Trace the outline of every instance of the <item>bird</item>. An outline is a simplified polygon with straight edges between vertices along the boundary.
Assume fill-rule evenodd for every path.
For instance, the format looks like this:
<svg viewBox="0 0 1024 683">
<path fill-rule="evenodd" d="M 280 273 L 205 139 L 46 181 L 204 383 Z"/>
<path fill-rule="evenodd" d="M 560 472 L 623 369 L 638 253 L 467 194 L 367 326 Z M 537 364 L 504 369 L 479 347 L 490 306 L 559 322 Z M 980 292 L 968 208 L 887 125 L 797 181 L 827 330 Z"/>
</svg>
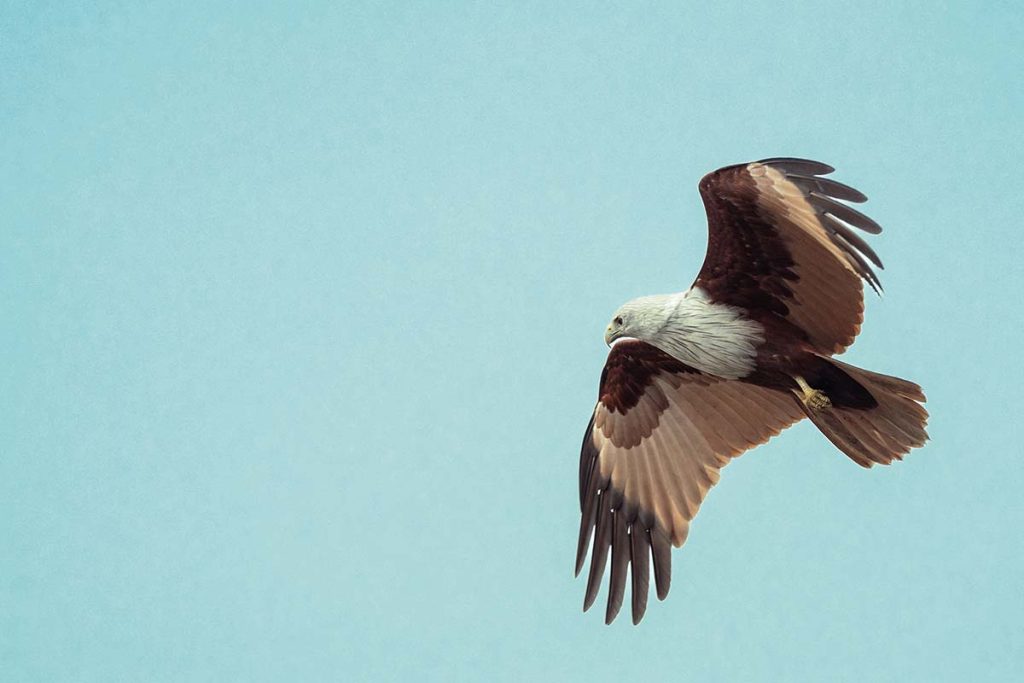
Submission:
<svg viewBox="0 0 1024 683">
<path fill-rule="evenodd" d="M 881 260 L 857 231 L 878 235 L 882 227 L 849 204 L 867 201 L 860 191 L 826 177 L 835 170 L 825 163 L 797 158 L 773 158 L 720 168 L 704 176 L 698 186 L 708 219 L 708 244 L 704 262 L 692 286 L 683 292 L 639 297 L 620 306 L 603 335 L 609 351 L 600 379 L 598 399 L 583 438 L 578 472 L 581 516 L 576 559 L 577 577 L 591 555 L 583 611 L 592 607 L 610 564 L 605 623 L 610 625 L 622 608 L 627 580 L 631 583 L 632 621 L 637 625 L 646 613 L 652 565 L 657 598 L 664 601 L 670 589 L 672 547 L 682 547 L 698 509 L 727 462 L 807 417 L 843 454 L 862 467 L 891 463 L 927 442 L 925 396 L 917 383 L 852 366 L 835 358 L 852 344 L 863 322 L 865 281 L 879 295 L 882 287 L 872 267 L 883 268 Z"/>
</svg>

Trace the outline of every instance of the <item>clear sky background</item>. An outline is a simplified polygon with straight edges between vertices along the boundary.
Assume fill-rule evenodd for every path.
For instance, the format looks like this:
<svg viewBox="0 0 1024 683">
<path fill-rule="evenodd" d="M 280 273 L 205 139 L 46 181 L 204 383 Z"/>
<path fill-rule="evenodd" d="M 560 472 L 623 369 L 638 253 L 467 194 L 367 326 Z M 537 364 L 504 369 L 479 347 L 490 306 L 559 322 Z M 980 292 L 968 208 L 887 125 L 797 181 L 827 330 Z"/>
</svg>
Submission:
<svg viewBox="0 0 1024 683">
<path fill-rule="evenodd" d="M 6 681 L 651 680 L 1009 680 L 1024 668 L 1021 306 L 1024 13 L 1019 3 L 657 3 L 653 4 L 487 3 L 12 3 L 0 9 L 0 617 L 0 678 Z M 850 362 L 921 382 L 929 396 L 931 444 L 892 467 L 862 471 L 805 423 L 728 466 L 675 559 L 670 599 L 651 605 L 641 627 L 580 612 L 585 582 L 571 576 L 578 520 L 577 455 L 605 355 L 602 332 L 615 307 L 632 296 L 687 288 L 702 262 L 707 234 L 696 181 L 716 166 L 778 155 L 819 158 L 871 198 L 865 209 L 887 229 L 872 241 L 887 266 Z"/>
</svg>

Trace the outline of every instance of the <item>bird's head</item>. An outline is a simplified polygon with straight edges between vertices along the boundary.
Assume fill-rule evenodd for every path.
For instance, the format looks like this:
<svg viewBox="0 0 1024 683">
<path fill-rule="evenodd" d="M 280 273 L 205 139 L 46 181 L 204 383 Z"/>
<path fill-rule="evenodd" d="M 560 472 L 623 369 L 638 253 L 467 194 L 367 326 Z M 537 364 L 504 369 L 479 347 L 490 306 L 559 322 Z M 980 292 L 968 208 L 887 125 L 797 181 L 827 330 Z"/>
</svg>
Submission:
<svg viewBox="0 0 1024 683">
<path fill-rule="evenodd" d="M 628 336 L 625 334 L 626 322 L 626 317 L 620 308 L 606 328 L 605 337 L 606 344 L 610 346 L 615 340 L 623 336 Z"/>
<path fill-rule="evenodd" d="M 664 325 L 675 306 L 674 297 L 670 295 L 656 295 L 638 298 L 626 303 L 616 311 L 606 329 L 605 336 L 605 342 L 610 346 L 615 341 L 622 338 L 634 338 L 651 341 Z"/>
</svg>

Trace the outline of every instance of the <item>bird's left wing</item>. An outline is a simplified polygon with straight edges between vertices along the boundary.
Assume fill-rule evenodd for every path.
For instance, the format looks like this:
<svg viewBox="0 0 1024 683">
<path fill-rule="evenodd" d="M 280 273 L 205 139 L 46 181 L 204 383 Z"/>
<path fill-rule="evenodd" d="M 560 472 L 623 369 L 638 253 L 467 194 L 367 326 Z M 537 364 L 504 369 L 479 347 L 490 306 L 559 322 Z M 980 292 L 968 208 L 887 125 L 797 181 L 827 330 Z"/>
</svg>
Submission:
<svg viewBox="0 0 1024 683">
<path fill-rule="evenodd" d="M 634 624 L 639 622 L 646 609 L 651 557 L 659 600 L 667 596 L 670 579 L 670 544 L 680 547 L 688 534 L 689 524 L 711 486 L 717 482 L 720 470 L 730 459 L 763 442 L 804 416 L 794 396 L 738 381 L 724 380 L 703 374 L 645 342 L 624 339 L 614 344 L 603 371 L 598 401 L 582 444 L 579 485 L 582 516 L 575 572 L 580 573 L 593 535 L 592 554 L 584 608 L 588 609 L 596 598 L 610 550 L 611 572 L 606 618 L 609 624 L 619 612 L 623 599 L 628 567 L 632 564 L 632 611 Z"/>
<path fill-rule="evenodd" d="M 707 211 L 709 235 L 707 255 L 694 286 L 702 288 L 714 302 L 780 316 L 803 331 L 814 350 L 825 355 L 840 353 L 853 342 L 860 328 L 864 311 L 862 279 L 878 290 L 881 286 L 870 264 L 881 267 L 881 261 L 857 231 L 874 234 L 882 231 L 876 222 L 843 202 L 863 202 L 867 198 L 857 190 L 822 176 L 834 171 L 829 165 L 803 159 L 778 158 L 722 168 L 705 176 L 698 185 Z"/>
</svg>

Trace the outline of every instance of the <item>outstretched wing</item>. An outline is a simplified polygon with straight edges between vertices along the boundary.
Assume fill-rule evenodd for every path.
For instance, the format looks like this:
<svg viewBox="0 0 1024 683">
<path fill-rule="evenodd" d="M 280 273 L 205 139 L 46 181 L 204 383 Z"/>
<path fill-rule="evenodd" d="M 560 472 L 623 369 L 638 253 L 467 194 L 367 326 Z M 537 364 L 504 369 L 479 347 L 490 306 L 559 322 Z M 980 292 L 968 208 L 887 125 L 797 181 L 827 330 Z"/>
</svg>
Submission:
<svg viewBox="0 0 1024 683">
<path fill-rule="evenodd" d="M 611 623 L 622 605 L 628 568 L 632 565 L 632 611 L 634 624 L 639 622 L 646 610 L 650 560 L 652 556 L 658 598 L 665 599 L 670 584 L 670 545 L 682 546 L 690 524 L 709 489 L 719 480 L 719 470 L 733 457 L 765 441 L 804 416 L 794 396 L 738 381 L 724 380 L 698 372 L 645 342 L 624 339 L 614 344 L 603 371 L 598 402 L 583 441 L 580 466 L 581 523 L 575 572 L 581 571 L 593 535 L 592 556 L 584 606 L 588 610 L 597 596 L 610 549 L 611 573 L 605 622 Z"/>
<path fill-rule="evenodd" d="M 703 288 L 712 300 L 755 311 L 759 309 L 780 315 L 804 331 L 815 350 L 824 354 L 840 353 L 854 341 L 863 319 L 863 277 L 877 292 L 881 286 L 869 262 L 882 269 L 881 260 L 853 228 L 876 234 L 882 230 L 875 222 L 841 201 L 862 202 L 867 198 L 857 190 L 822 176 L 835 170 L 822 163 L 798 159 L 778 158 L 723 168 L 704 177 L 699 186 L 709 221 L 709 241 L 706 259 L 694 285 Z"/>
</svg>

